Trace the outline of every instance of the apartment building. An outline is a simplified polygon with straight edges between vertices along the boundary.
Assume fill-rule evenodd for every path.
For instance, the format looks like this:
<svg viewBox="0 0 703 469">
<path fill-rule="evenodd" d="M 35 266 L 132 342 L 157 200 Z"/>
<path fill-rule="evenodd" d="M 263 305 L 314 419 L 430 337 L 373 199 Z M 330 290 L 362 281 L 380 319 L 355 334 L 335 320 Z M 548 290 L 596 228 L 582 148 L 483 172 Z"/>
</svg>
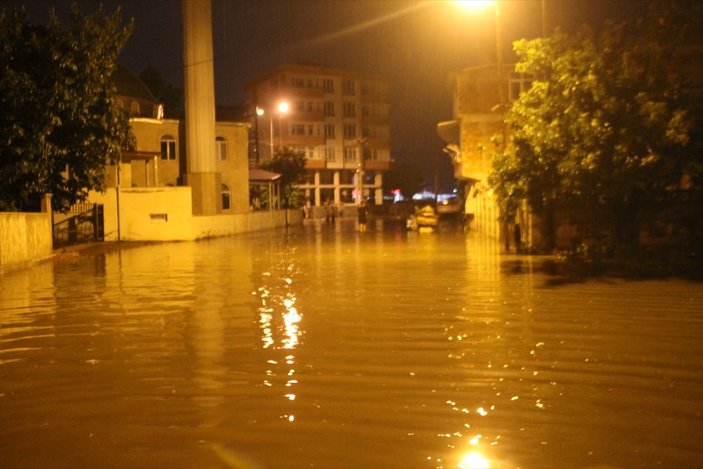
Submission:
<svg viewBox="0 0 703 469">
<path fill-rule="evenodd" d="M 389 88 L 387 80 L 380 76 L 338 69 L 303 65 L 283 65 L 248 86 L 248 115 L 251 122 L 249 159 L 252 167 L 270 158 L 277 148 L 288 147 L 304 152 L 307 159 L 307 180 L 300 187 L 311 204 L 319 206 L 329 201 L 338 205 L 359 203 L 363 200 L 378 204 L 382 204 L 382 189 L 383 173 L 391 167 L 391 141 L 389 119 Z"/>
</svg>

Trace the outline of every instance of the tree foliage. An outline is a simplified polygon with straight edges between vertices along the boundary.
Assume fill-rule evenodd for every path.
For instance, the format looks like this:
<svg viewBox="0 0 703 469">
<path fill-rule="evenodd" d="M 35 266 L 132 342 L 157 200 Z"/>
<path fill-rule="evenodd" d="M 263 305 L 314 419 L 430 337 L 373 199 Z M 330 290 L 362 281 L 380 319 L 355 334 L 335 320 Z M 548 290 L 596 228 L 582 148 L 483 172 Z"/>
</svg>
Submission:
<svg viewBox="0 0 703 469">
<path fill-rule="evenodd" d="M 608 23 L 598 37 L 585 28 L 573 37 L 558 33 L 544 39 L 517 41 L 514 46 L 519 58 L 518 71 L 532 74 L 537 78 L 528 92 L 522 94 L 507 115 L 506 122 L 512 137 L 505 151 L 496 156 L 490 180 L 504 208 L 516 207 L 518 199 L 526 199 L 534 211 L 548 218 L 557 200 L 570 199 L 589 209 L 593 217 L 606 221 L 614 238 L 622 242 L 631 241 L 637 229 L 636 222 L 640 210 L 648 204 L 661 199 L 672 187 L 678 186 L 683 175 L 687 175 L 701 187 L 700 133 L 701 129 L 700 96 L 688 80 L 692 74 L 684 57 L 692 19 L 699 21 L 694 9 L 673 8 L 678 2 L 667 2 L 668 8 L 652 8 L 648 20 L 625 23 Z"/>
<path fill-rule="evenodd" d="M 89 189 L 103 190 L 106 165 L 117 161 L 122 149 L 133 142 L 129 128 L 128 117 L 115 100 L 115 88 L 111 76 L 116 67 L 118 55 L 131 33 L 131 25 L 122 27 L 120 10 L 108 16 L 101 11 L 86 17 L 74 5 L 66 25 L 62 25 L 53 11 L 45 25 L 30 24 L 25 12 L 21 10 L 0 11 L 0 145 L 0 210 L 35 210 L 42 193 L 53 193 L 53 209 L 66 210 L 74 203 L 84 200 Z"/>
<path fill-rule="evenodd" d="M 260 168 L 270 171 L 281 174 L 280 183 L 282 208 L 297 208 L 302 206 L 303 202 L 302 195 L 302 191 L 296 187 L 300 183 L 304 182 L 306 173 L 306 158 L 304 153 L 289 147 L 276 148 L 272 159 L 260 164 Z"/>
</svg>

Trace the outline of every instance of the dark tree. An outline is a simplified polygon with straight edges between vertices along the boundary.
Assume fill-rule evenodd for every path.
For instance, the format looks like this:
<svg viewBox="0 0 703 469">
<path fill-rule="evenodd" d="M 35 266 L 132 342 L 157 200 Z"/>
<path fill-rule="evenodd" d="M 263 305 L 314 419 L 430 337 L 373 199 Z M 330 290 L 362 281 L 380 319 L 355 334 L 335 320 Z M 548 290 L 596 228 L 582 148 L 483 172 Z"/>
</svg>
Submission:
<svg viewBox="0 0 703 469">
<path fill-rule="evenodd" d="M 276 149 L 272 159 L 261 164 L 260 168 L 270 171 L 281 174 L 280 184 L 281 188 L 282 204 L 282 208 L 297 208 L 303 205 L 302 191 L 296 187 L 300 183 L 304 182 L 306 173 L 306 158 L 304 153 L 285 146 L 283 149 Z"/>
<path fill-rule="evenodd" d="M 149 89 L 154 96 L 164 107 L 164 117 L 169 118 L 180 118 L 182 114 L 183 96 L 183 90 L 174 86 L 166 81 L 158 70 L 150 64 L 140 73 L 140 78 Z"/>
<path fill-rule="evenodd" d="M 111 15 L 103 14 L 102 10 L 91 16 L 84 16 L 74 5 L 67 25 L 63 25 L 52 11 L 47 24 L 35 25 L 30 23 L 25 12 L 21 10 L 0 11 L 0 134 L 0 210 L 35 210 L 42 193 L 53 193 L 53 209 L 66 210 L 74 203 L 84 200 L 89 190 L 103 190 L 106 166 L 117 161 L 122 150 L 133 143 L 127 114 L 116 102 L 114 85 L 111 75 L 116 69 L 118 55 L 131 33 L 132 26 L 122 26 L 120 9 Z"/>
</svg>

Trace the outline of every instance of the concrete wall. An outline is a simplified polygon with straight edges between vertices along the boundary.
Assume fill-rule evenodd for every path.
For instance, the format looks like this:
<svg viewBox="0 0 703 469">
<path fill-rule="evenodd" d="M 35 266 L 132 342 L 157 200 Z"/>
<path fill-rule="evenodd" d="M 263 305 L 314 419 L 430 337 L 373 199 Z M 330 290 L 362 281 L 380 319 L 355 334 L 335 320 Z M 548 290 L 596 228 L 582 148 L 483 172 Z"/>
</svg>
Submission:
<svg viewBox="0 0 703 469">
<path fill-rule="evenodd" d="M 52 240 L 52 226 L 51 213 L 29 213 L 14 212 L 10 213 L 0 213 L 0 271 L 8 269 L 50 257 L 53 251 Z"/>
<path fill-rule="evenodd" d="M 102 193 L 91 192 L 90 197 L 91 202 L 103 204 L 105 221 L 105 241 L 187 241 L 219 236 L 227 236 L 252 231 L 281 227 L 290 224 L 302 223 L 302 214 L 297 211 L 262 211 L 258 212 L 193 216 L 191 210 L 191 187 L 173 187 L 119 189 L 119 218 L 117 213 L 118 203 L 118 195 L 113 187 Z"/>
</svg>

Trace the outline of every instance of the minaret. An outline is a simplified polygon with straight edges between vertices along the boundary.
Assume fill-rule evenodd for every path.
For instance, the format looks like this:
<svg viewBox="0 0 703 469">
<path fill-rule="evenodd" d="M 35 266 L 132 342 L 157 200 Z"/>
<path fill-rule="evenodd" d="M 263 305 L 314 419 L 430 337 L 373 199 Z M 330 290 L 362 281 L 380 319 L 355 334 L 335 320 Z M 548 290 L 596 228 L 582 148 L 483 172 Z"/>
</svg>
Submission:
<svg viewBox="0 0 703 469">
<path fill-rule="evenodd" d="M 185 137 L 186 159 L 187 163 L 186 182 L 192 189 L 192 209 L 194 215 L 210 215 L 220 212 L 220 174 L 216 172 L 215 128 L 214 68 L 213 57 L 211 0 L 182 0 L 184 33 Z"/>
</svg>

